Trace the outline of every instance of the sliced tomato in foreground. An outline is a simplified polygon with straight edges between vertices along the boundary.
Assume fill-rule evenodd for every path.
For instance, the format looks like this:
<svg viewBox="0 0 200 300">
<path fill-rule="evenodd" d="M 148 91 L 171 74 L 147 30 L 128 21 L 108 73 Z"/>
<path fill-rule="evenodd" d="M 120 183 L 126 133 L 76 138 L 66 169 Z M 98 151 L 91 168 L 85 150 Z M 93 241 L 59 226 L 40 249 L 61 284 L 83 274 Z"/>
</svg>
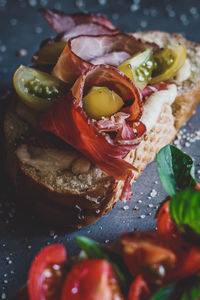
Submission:
<svg viewBox="0 0 200 300">
<path fill-rule="evenodd" d="M 123 254 L 124 260 L 132 275 L 134 276 L 141 274 L 147 282 L 159 284 L 172 282 L 194 274 L 200 271 L 200 247 L 193 246 L 179 237 L 172 237 L 167 234 L 159 234 L 155 232 L 140 232 L 136 233 L 126 233 L 122 235 L 121 240 L 123 248 Z"/>
<path fill-rule="evenodd" d="M 160 234 L 167 234 L 173 236 L 180 235 L 180 233 L 176 230 L 176 226 L 172 219 L 171 218 L 169 208 L 169 201 L 166 201 L 159 210 L 157 216 L 157 232 Z"/>
<path fill-rule="evenodd" d="M 146 282 L 143 278 L 142 275 L 138 275 L 134 280 L 131 285 L 129 289 L 128 298 L 128 300 L 144 300 L 149 299 L 150 295 L 151 295 L 150 291 Z"/>
<path fill-rule="evenodd" d="M 66 259 L 66 250 L 62 244 L 56 244 L 43 248 L 35 258 L 31 266 L 29 274 L 28 283 L 28 289 L 30 300 L 56 300 L 60 299 L 61 287 L 64 279 L 64 275 L 63 264 Z"/>
<path fill-rule="evenodd" d="M 111 266 L 107 261 L 103 260 L 94 259 L 90 259 L 81 262 L 77 264 L 72 268 L 65 281 L 63 287 L 62 293 L 61 300 L 105 300 L 123 299 L 115 275 Z"/>
</svg>

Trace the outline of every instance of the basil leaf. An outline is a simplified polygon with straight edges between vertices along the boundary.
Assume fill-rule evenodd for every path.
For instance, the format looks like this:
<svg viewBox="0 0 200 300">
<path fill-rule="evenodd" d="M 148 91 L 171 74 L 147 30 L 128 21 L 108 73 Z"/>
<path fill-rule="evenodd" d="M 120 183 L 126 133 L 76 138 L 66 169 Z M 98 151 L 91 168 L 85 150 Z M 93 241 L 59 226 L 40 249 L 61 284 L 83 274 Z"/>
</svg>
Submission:
<svg viewBox="0 0 200 300">
<path fill-rule="evenodd" d="M 101 248 L 103 247 L 97 242 L 89 238 L 82 236 L 76 236 L 75 238 L 77 242 L 81 248 L 85 252 L 88 257 L 88 258 L 93 259 L 99 258 L 99 259 L 103 258 L 107 259 L 107 255 L 104 253 L 103 252 Z"/>
<path fill-rule="evenodd" d="M 200 277 L 196 276 L 195 276 L 191 278 L 190 277 L 190 282 L 185 282 L 185 287 L 182 296 L 180 300 L 199 300 L 200 298 Z"/>
<path fill-rule="evenodd" d="M 188 278 L 187 278 L 176 283 L 171 284 L 163 287 L 158 290 L 150 299 L 151 300 L 161 300 L 159 299 L 166 300 L 196 300 L 200 299 L 200 277 L 198 276 L 193 276 Z"/>
<path fill-rule="evenodd" d="M 175 223 L 177 224 L 180 231 L 185 232 L 189 228 L 193 230 L 198 234 L 200 234 L 200 191 L 189 188 L 185 190 L 178 193 L 174 196 L 172 197 L 170 203 L 169 201 L 170 214 Z"/>
<path fill-rule="evenodd" d="M 159 152 L 156 156 L 158 167 L 158 173 L 163 186 L 168 195 L 172 196 L 176 194 L 176 192 L 184 189 L 189 186 L 194 187 L 197 183 L 194 177 L 194 163 L 191 157 L 172 145 L 167 145 L 159 151 Z"/>
<path fill-rule="evenodd" d="M 158 300 L 162 299 L 163 300 L 167 300 L 171 299 L 172 292 L 175 290 L 175 284 L 170 284 L 172 285 L 165 286 L 159 289 L 150 299 L 151 300 Z"/>
<path fill-rule="evenodd" d="M 127 272 L 123 272 L 122 268 L 113 259 L 116 254 L 109 251 L 97 242 L 89 238 L 81 236 L 77 236 L 75 239 L 81 248 L 85 252 L 89 259 L 104 259 L 108 261 L 112 266 L 113 270 L 114 270 L 117 277 L 119 283 L 122 289 L 126 290 L 127 286 L 127 281 L 125 275 L 123 275 Z M 116 260 L 119 260 L 119 256 L 118 256 Z"/>
</svg>

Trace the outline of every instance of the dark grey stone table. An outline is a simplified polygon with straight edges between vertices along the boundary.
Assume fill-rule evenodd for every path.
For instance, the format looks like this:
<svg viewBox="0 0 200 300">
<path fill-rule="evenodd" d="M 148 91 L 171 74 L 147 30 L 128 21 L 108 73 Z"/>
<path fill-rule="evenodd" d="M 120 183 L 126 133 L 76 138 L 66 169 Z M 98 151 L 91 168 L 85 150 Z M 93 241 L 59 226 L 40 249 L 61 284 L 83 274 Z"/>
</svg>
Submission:
<svg viewBox="0 0 200 300">
<path fill-rule="evenodd" d="M 174 1 L 160 0 L 138 0 L 132 1 L 88 0 L 64 1 L 42 0 L 0 0 L 0 106 L 2 110 L 9 94 L 12 90 L 12 75 L 19 64 L 29 64 L 31 56 L 36 50 L 43 39 L 53 34 L 53 32 L 37 11 L 37 7 L 47 7 L 61 9 L 70 13 L 78 11 L 98 11 L 107 14 L 115 25 L 126 31 L 157 29 L 172 32 L 180 32 L 189 39 L 200 42 L 199 34 L 200 22 L 200 5 L 199 0 L 178 0 Z M 66 233 L 65 228 L 61 231 L 38 222 L 35 216 L 23 216 L 16 213 L 15 196 L 4 172 L 1 168 L 0 211 L 0 299 L 12 299 L 18 289 L 26 280 L 29 267 L 33 258 L 40 248 L 48 244 L 62 242 L 67 246 L 68 254 L 71 255 L 78 252 L 78 247 L 73 239 L 77 235 L 85 235 L 102 242 L 109 243 L 117 239 L 122 231 L 143 230 L 155 229 L 155 221 L 154 216 L 158 205 L 164 199 L 165 195 L 158 178 L 156 162 L 152 162 L 146 169 L 133 188 L 133 199 L 126 204 L 119 202 L 114 209 L 95 224 L 74 232 Z M 184 151 L 192 155 L 195 160 L 196 170 L 196 178 L 200 179 L 200 128 L 200 106 L 193 117 L 182 130 L 178 143 Z"/>
</svg>

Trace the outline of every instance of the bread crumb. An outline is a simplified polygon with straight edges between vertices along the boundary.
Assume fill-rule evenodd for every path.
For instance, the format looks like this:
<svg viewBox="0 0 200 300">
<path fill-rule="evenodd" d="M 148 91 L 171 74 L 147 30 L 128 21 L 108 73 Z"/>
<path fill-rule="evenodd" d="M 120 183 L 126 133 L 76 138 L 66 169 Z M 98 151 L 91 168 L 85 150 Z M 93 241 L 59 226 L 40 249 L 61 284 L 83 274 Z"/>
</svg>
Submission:
<svg viewBox="0 0 200 300">
<path fill-rule="evenodd" d="M 139 208 L 140 207 L 136 206 L 132 209 L 137 210 L 139 210 Z"/>
</svg>

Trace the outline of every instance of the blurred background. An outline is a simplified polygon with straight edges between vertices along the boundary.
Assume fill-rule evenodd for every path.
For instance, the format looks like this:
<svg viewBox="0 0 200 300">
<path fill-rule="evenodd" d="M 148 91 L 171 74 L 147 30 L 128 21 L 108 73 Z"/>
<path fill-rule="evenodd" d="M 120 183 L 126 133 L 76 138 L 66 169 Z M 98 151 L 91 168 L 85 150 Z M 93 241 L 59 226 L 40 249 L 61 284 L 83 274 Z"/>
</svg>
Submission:
<svg viewBox="0 0 200 300">
<path fill-rule="evenodd" d="M 150 30 L 162 30 L 170 32 L 179 32 L 189 39 L 200 43 L 200 0 L 194 0 L 109 0 L 74 0 L 70 1 L 64 0 L 60 1 L 54 0 L 0 0 L 0 104 L 5 103 L 12 90 L 12 77 L 15 70 L 21 64 L 28 65 L 33 54 L 38 48 L 42 40 L 54 35 L 53 31 L 40 14 L 37 8 L 53 8 L 70 13 L 79 12 L 100 12 L 106 14 L 115 25 L 126 32 Z M 7 182 L 7 178 L 3 174 L 0 191 L 0 299 L 11 299 L 26 280 L 30 262 L 41 247 L 51 243 L 62 242 L 67 245 L 69 256 L 79 251 L 73 239 L 77 232 L 66 233 L 65 230 L 59 231 L 52 226 L 50 228 L 38 222 L 35 216 L 16 216 L 15 196 Z M 166 196 L 159 182 L 156 164 L 152 163 L 145 171 L 134 186 L 134 198 L 129 202 L 127 207 L 122 203 L 118 203 L 112 212 L 108 214 L 95 224 L 81 230 L 77 234 L 86 235 L 101 242 L 109 243 L 117 239 L 122 231 L 155 229 L 155 221 L 153 217 L 160 201 Z M 200 142 L 194 143 L 188 147 L 188 140 L 195 130 L 199 130 L 199 111 L 182 131 L 185 135 L 180 142 L 182 149 L 193 155 L 199 168 L 200 159 L 199 152 Z M 195 174 L 200 177 L 199 173 Z"/>
</svg>

